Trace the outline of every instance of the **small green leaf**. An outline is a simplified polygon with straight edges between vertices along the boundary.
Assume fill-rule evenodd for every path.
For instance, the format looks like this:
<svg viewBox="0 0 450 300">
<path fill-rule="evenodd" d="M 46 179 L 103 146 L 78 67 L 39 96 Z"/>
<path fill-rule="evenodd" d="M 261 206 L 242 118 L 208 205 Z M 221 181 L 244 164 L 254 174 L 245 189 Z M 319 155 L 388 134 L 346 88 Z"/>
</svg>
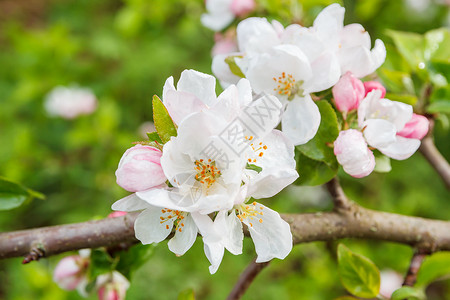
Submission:
<svg viewBox="0 0 450 300">
<path fill-rule="evenodd" d="M 297 185 L 314 186 L 323 184 L 327 182 L 337 175 L 338 167 L 337 161 L 333 164 L 329 165 L 324 162 L 312 159 L 304 155 L 297 149 L 295 149 L 295 157 L 297 168 L 299 174 L 299 178 L 293 183 Z"/>
<path fill-rule="evenodd" d="M 384 68 L 380 68 L 378 73 L 383 82 L 386 86 L 388 90 L 392 91 L 394 93 L 402 93 L 413 94 L 415 93 L 414 84 L 410 74 L 406 72 L 397 71 Z"/>
<path fill-rule="evenodd" d="M 119 260 L 117 264 L 116 269 L 126 277 L 130 279 L 134 272 L 146 262 L 150 258 L 153 253 L 154 245 L 148 245 L 138 244 L 131 247 L 127 250 L 121 251 L 115 256 L 119 258 Z"/>
<path fill-rule="evenodd" d="M 397 48 L 400 53 L 414 70 L 424 69 L 425 60 L 424 55 L 424 51 L 425 41 L 423 36 L 416 33 L 388 30 L 387 34 L 392 38 Z"/>
<path fill-rule="evenodd" d="M 258 173 L 260 173 L 262 170 L 262 168 L 253 164 L 251 164 L 247 163 L 246 168 L 246 169 L 256 171 Z"/>
<path fill-rule="evenodd" d="M 91 251 L 91 257 L 90 255 L 91 262 L 89 266 L 89 270 L 88 272 L 90 280 L 93 280 L 98 276 L 102 274 L 107 273 L 113 270 L 113 266 L 114 262 L 112 258 L 106 252 L 102 250 L 97 249 Z"/>
<path fill-rule="evenodd" d="M 237 64 L 235 60 L 235 58 L 242 58 L 242 56 L 227 56 L 229 57 L 225 58 L 225 63 L 227 63 L 230 69 L 230 70 L 233 74 L 242 78 L 245 78 L 245 76 L 238 65 Z"/>
<path fill-rule="evenodd" d="M 8 210 L 16 208 L 24 204 L 27 200 L 31 200 L 33 198 L 37 198 L 42 199 L 46 198 L 41 193 L 34 191 L 22 185 L 5 179 L 0 177 L 0 210 Z"/>
<path fill-rule="evenodd" d="M 178 295 L 178 300 L 195 300 L 194 291 L 192 289 L 188 289 L 183 291 Z"/>
<path fill-rule="evenodd" d="M 156 130 L 162 142 L 165 143 L 169 141 L 171 137 L 177 135 L 177 128 L 164 105 L 161 101 L 158 96 L 154 95 L 152 102 L 153 110 L 153 118 Z"/>
<path fill-rule="evenodd" d="M 450 275 L 450 252 L 439 252 L 425 258 L 425 259 L 420 268 L 418 274 L 416 284 L 417 287 L 424 287 L 443 276 Z"/>
<path fill-rule="evenodd" d="M 407 286 L 403 286 L 395 291 L 393 293 L 391 296 L 391 300 L 404 300 L 402 299 L 415 300 L 424 299 L 424 295 L 422 291 L 416 288 L 411 287 Z"/>
<path fill-rule="evenodd" d="M 367 258 L 361 255 L 354 253 L 342 244 L 339 244 L 338 249 L 338 259 L 340 278 L 343 285 L 349 292 L 358 297 L 368 298 L 372 298 L 378 295 L 380 287 L 380 275 L 379 271 L 373 262 L 372 262 Z"/>
<path fill-rule="evenodd" d="M 157 132 L 150 132 L 152 133 L 147 133 L 147 135 L 149 139 L 149 141 L 153 142 L 155 141 L 161 144 L 162 144 L 161 138 L 159 136 Z"/>
<path fill-rule="evenodd" d="M 442 101 L 439 101 L 431 103 L 427 108 L 427 112 L 432 113 L 446 113 L 450 114 L 450 101 L 446 100 Z"/>
<path fill-rule="evenodd" d="M 441 60 L 450 63 L 450 30 L 447 28 L 440 28 L 429 31 L 424 35 L 425 39 L 425 44 L 424 55 L 427 60 Z"/>
</svg>

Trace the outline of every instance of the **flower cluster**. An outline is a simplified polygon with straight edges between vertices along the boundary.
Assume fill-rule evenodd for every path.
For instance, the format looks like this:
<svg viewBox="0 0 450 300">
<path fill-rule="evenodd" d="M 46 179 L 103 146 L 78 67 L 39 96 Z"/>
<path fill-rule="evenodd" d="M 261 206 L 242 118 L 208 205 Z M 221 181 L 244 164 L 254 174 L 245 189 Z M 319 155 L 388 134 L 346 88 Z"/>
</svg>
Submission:
<svg viewBox="0 0 450 300">
<path fill-rule="evenodd" d="M 333 86 L 343 74 L 349 71 L 359 78 L 363 77 L 373 72 L 384 62 L 386 55 L 385 46 L 381 40 L 376 40 L 372 50 L 369 35 L 360 24 L 343 25 L 345 9 L 337 4 L 332 4 L 324 9 L 317 17 L 311 27 L 306 27 L 296 24 L 289 25 L 285 29 L 277 20 L 270 23 L 264 18 L 249 18 L 239 23 L 237 27 L 238 52 L 219 54 L 214 57 L 212 67 L 213 72 L 225 86 L 238 81 L 241 76 L 247 78 L 256 93 L 265 92 L 275 95 L 282 103 L 285 109 L 281 122 L 283 132 L 297 145 L 304 144 L 314 137 L 318 129 L 321 118 L 318 108 L 310 97 L 311 93 L 323 91 Z"/>
<path fill-rule="evenodd" d="M 231 24 L 235 17 L 243 17 L 245 16 L 254 10 L 256 5 L 254 0 L 206 0 L 205 2 L 208 13 L 202 15 L 201 20 L 202 24 L 207 27 L 215 31 L 219 31 Z"/>
<path fill-rule="evenodd" d="M 144 145 L 137 145 L 126 151 L 121 160 L 116 175 L 118 184 L 128 191 L 135 193 L 114 203 L 112 209 L 123 211 L 142 211 L 135 223 L 136 237 L 145 244 L 162 242 L 174 230 L 174 235 L 168 243 L 169 249 L 177 255 L 183 255 L 194 243 L 199 232 L 203 238 L 206 256 L 211 263 L 210 272 L 215 273 L 220 264 L 225 249 L 234 254 L 242 254 L 243 224 L 247 226 L 254 242 L 259 262 L 267 261 L 273 258 L 284 258 L 292 249 L 292 237 L 289 226 L 278 213 L 252 199 L 272 197 L 299 177 L 295 169 L 294 146 L 284 134 L 274 128 L 279 123 L 282 105 L 275 96 L 265 95 L 254 98 L 248 80 L 242 79 L 235 85 L 230 85 L 220 96 L 215 95 L 215 77 L 192 70 L 187 70 L 182 73 L 176 88 L 172 76 L 166 81 L 163 91 L 163 103 L 177 133 L 163 145 L 156 140 Z M 155 124 L 159 137 L 164 136 L 161 128 L 155 115 Z"/>
</svg>

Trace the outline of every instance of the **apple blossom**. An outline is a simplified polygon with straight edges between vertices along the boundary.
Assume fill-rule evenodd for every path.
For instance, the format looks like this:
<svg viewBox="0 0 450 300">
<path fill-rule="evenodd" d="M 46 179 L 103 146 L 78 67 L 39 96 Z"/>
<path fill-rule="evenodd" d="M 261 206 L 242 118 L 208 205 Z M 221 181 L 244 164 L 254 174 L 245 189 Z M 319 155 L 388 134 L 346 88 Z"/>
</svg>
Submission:
<svg viewBox="0 0 450 300">
<path fill-rule="evenodd" d="M 254 0 L 206 0 L 206 8 L 208 13 L 201 15 L 201 21 L 204 26 L 209 28 L 215 31 L 219 31 L 223 29 L 229 25 L 233 21 L 235 17 L 242 17 L 254 10 L 255 6 Z"/>
<path fill-rule="evenodd" d="M 235 32 L 234 32 L 230 30 L 225 33 L 226 34 L 217 33 L 214 35 L 215 43 L 211 51 L 213 56 L 215 56 L 221 54 L 227 54 L 232 53 L 238 51 L 236 38 L 235 36 Z"/>
<path fill-rule="evenodd" d="M 98 296 L 99 300 L 125 300 L 126 292 L 130 285 L 129 281 L 120 273 L 114 270 L 112 273 L 99 275 L 97 278 L 96 285 L 98 289 Z"/>
<path fill-rule="evenodd" d="M 354 177 L 359 178 L 367 176 L 374 170 L 375 164 L 375 159 L 373 153 L 368 147 L 363 135 L 360 131 L 353 129 L 348 129 L 340 132 L 338 137 L 334 143 L 334 153 L 338 161 L 343 167 L 345 172 Z"/>
<path fill-rule="evenodd" d="M 429 123 L 428 119 L 424 116 L 413 113 L 413 115 L 410 121 L 406 123 L 404 128 L 399 132 L 397 132 L 397 135 L 407 138 L 419 139 L 420 140 L 428 133 L 429 127 Z"/>
<path fill-rule="evenodd" d="M 89 89 L 83 88 L 57 86 L 47 95 L 44 106 L 50 116 L 59 116 L 68 119 L 72 119 L 80 115 L 93 113 L 97 106 L 97 100 L 94 94 Z"/>
<path fill-rule="evenodd" d="M 163 183 L 167 180 L 162 169 L 160 161 L 162 154 L 160 150 L 154 147 L 141 145 L 140 144 L 128 149 L 124 154 L 119 163 L 117 171 L 116 169 L 117 184 L 126 190 L 132 192 L 142 191 L 159 185 Z"/>
<path fill-rule="evenodd" d="M 365 93 L 364 97 L 367 96 L 368 93 L 376 89 L 381 90 L 382 94 L 381 93 L 381 98 L 384 98 L 386 94 L 386 90 L 384 86 L 380 83 L 376 81 L 367 81 L 363 83 L 365 91 Z"/>
<path fill-rule="evenodd" d="M 53 280 L 57 283 L 58 286 L 65 290 L 72 290 L 77 289 L 82 296 L 86 294 L 85 288 L 87 284 L 87 273 L 90 262 L 90 249 L 83 249 L 85 250 L 80 250 L 78 255 L 67 256 L 60 260 L 55 268 L 53 276 Z"/>
<path fill-rule="evenodd" d="M 346 113 L 353 110 L 357 109 L 361 100 L 365 97 L 365 91 L 363 83 L 358 79 L 350 72 L 348 72 L 342 76 L 338 82 L 332 89 L 335 104 L 338 110 Z"/>
<path fill-rule="evenodd" d="M 397 272 L 392 270 L 382 270 L 380 273 L 380 292 L 379 290 L 380 295 L 381 295 L 390 299 L 394 291 L 402 287 L 403 281 L 403 276 Z"/>
</svg>

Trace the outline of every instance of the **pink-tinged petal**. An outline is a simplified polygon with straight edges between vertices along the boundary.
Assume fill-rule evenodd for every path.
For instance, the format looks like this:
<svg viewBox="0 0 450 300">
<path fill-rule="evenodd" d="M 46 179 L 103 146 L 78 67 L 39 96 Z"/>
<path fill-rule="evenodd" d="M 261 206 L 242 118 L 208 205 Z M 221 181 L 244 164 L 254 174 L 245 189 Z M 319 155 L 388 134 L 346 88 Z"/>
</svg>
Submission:
<svg viewBox="0 0 450 300">
<path fill-rule="evenodd" d="M 362 83 L 364 84 L 365 94 L 364 96 L 367 96 L 367 94 L 374 90 L 380 90 L 381 92 L 381 98 L 384 98 L 386 93 L 386 90 L 384 86 L 380 83 L 376 81 L 369 81 Z"/>
<path fill-rule="evenodd" d="M 125 300 L 126 292 L 130 285 L 129 281 L 120 273 L 116 271 L 112 271 L 114 272 L 103 274 L 97 277 L 96 282 L 96 286 L 98 290 L 97 293 L 99 300 Z"/>
<path fill-rule="evenodd" d="M 165 182 L 166 178 L 160 163 L 162 153 L 159 149 L 149 146 L 136 145 L 125 152 L 120 161 L 116 172 L 117 184 L 128 191 L 133 192 L 145 190 L 159 185 Z"/>
<path fill-rule="evenodd" d="M 413 113 L 413 115 L 411 119 L 400 132 L 397 133 L 397 135 L 407 138 L 417 139 L 421 140 L 428 132 L 429 128 L 429 120 L 424 116 L 416 114 Z"/>
<path fill-rule="evenodd" d="M 372 172 L 375 166 L 375 159 L 373 153 L 368 148 L 363 136 L 359 131 L 350 128 L 349 130 L 341 131 L 338 137 L 334 143 L 334 153 L 338 161 L 343 167 L 345 172 L 354 177 L 359 178 L 367 176 Z"/>
<path fill-rule="evenodd" d="M 420 140 L 416 139 L 409 138 L 405 138 L 401 136 L 397 136 L 396 141 L 388 145 L 383 147 L 379 147 L 378 150 L 387 156 L 399 160 L 403 160 L 408 158 L 416 152 L 420 145 Z"/>
<path fill-rule="evenodd" d="M 58 285 L 60 287 L 65 290 L 73 290 L 77 288 L 81 283 L 86 276 L 87 269 L 89 265 L 89 260 L 78 255 L 73 255 L 61 259 L 55 268 L 54 272 L 53 279 Z"/>
<path fill-rule="evenodd" d="M 227 54 L 238 51 L 237 40 L 236 42 L 235 34 L 226 34 L 216 33 L 214 37 L 215 41 L 215 43 L 211 51 L 213 57 L 214 56 L 221 54 Z"/>
<path fill-rule="evenodd" d="M 231 11 L 237 16 L 242 17 L 248 14 L 254 10 L 256 5 L 254 0 L 233 0 L 231 3 Z"/>
<path fill-rule="evenodd" d="M 343 112 L 347 112 L 358 108 L 359 104 L 364 97 L 365 93 L 363 83 L 358 79 L 350 72 L 348 72 L 342 76 L 338 82 L 332 89 L 332 91 L 335 103 L 339 111 Z"/>
<path fill-rule="evenodd" d="M 282 121 L 281 121 L 283 133 L 292 141 L 294 145 L 301 145 L 306 143 L 314 137 L 320 125 L 321 117 L 318 107 L 314 102 L 309 95 L 302 98 L 296 97 L 287 104 L 286 110 L 282 116 Z"/>
<path fill-rule="evenodd" d="M 127 214 L 127 212 L 125 211 L 117 211 L 113 212 L 109 214 L 108 214 L 107 218 L 113 218 L 123 216 Z"/>
<path fill-rule="evenodd" d="M 258 256 L 256 260 L 257 263 L 269 261 L 274 258 L 284 259 L 290 252 L 292 250 L 293 242 L 289 224 L 281 218 L 277 212 L 259 203 L 255 203 L 247 206 L 254 206 L 256 216 L 252 217 L 241 216 L 243 223 L 247 225 L 249 231 L 255 247 Z"/>
</svg>

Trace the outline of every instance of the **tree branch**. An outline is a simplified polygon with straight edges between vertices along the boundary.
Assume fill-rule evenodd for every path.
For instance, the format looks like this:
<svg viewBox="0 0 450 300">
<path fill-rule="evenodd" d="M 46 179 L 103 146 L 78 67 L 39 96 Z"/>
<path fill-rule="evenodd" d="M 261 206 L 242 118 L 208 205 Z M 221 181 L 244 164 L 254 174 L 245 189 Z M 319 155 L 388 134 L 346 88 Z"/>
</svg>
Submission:
<svg viewBox="0 0 450 300">
<path fill-rule="evenodd" d="M 345 211 L 349 209 L 351 205 L 351 201 L 347 198 L 341 186 L 337 177 L 335 177 L 325 184 L 327 189 L 332 197 L 334 205 L 334 211 L 339 212 L 341 211 Z"/>
<path fill-rule="evenodd" d="M 419 150 L 422 154 L 436 171 L 439 175 L 445 184 L 447 189 L 450 190 L 450 166 L 446 159 L 442 155 L 438 150 L 435 145 L 431 136 L 427 136 L 421 141 L 421 145 Z"/>
<path fill-rule="evenodd" d="M 410 266 L 404 281 L 403 286 L 414 286 L 415 283 L 417 279 L 417 274 L 421 266 L 423 261 L 428 254 L 430 254 L 425 251 L 419 250 L 414 253 L 414 254 L 411 260 Z"/>
<path fill-rule="evenodd" d="M 251 262 L 243 272 L 227 298 L 227 300 L 236 300 L 240 299 L 245 292 L 256 277 L 270 262 L 256 263 L 256 259 Z"/>
</svg>

